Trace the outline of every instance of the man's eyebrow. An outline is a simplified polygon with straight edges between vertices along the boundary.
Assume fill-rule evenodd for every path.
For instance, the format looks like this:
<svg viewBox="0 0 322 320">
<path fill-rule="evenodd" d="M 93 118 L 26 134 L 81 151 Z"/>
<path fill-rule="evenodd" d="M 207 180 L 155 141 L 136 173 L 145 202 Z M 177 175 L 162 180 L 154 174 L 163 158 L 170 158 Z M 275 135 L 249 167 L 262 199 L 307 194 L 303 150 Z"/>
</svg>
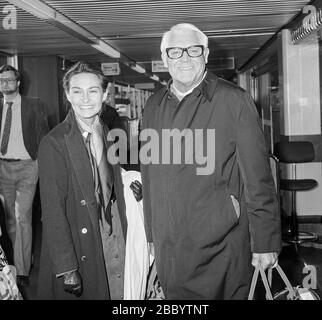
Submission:
<svg viewBox="0 0 322 320">
<path fill-rule="evenodd" d="M 76 86 L 72 86 L 71 89 L 83 89 L 80 87 Z M 100 88 L 100 86 L 93 86 L 89 87 L 89 89 L 98 88 Z"/>
</svg>

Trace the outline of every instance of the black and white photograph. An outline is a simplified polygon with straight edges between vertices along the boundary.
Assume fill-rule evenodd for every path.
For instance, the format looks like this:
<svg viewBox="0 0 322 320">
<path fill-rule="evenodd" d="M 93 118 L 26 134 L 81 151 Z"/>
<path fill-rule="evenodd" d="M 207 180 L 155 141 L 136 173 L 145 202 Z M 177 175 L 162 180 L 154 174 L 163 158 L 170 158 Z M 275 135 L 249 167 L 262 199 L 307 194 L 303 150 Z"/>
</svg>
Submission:
<svg viewBox="0 0 322 320">
<path fill-rule="evenodd" d="M 322 0 L 198 0 L 60 0 L 0 0 L 0 300 L 98 300 L 108 302 L 106 315 L 142 318 L 156 315 L 169 316 L 210 316 L 217 313 L 216 306 L 229 309 L 225 302 L 242 301 L 245 309 L 254 302 L 276 305 L 272 300 L 322 300 Z"/>
</svg>

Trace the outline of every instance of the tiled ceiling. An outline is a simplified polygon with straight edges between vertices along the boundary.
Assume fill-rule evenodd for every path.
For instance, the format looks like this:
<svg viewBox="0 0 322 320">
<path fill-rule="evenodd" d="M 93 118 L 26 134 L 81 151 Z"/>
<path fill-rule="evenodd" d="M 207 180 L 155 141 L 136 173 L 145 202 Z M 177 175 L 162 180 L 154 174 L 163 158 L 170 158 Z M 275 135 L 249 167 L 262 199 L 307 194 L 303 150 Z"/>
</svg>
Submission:
<svg viewBox="0 0 322 320">
<path fill-rule="evenodd" d="M 298 14 L 309 1 L 296 0 L 288 1 L 273 0 L 269 1 L 238 1 L 234 0 L 222 1 L 162 1 L 133 0 L 129 1 L 120 0 L 102 1 L 93 0 L 73 1 L 60 1 L 44 0 L 43 2 L 72 20 L 109 44 L 126 56 L 150 70 L 152 60 L 160 60 L 160 52 L 159 47 L 162 34 L 176 23 L 185 22 L 193 23 L 208 35 L 209 39 L 210 54 L 208 67 L 227 78 L 234 70 L 220 70 L 220 59 L 231 57 L 235 57 L 235 67 L 239 68 L 269 39 L 282 27 Z M 107 62 L 116 61 L 95 50 L 87 44 L 51 24 L 36 17 L 18 8 L 17 30 L 1 30 L 0 37 L 0 51 L 30 55 L 44 55 L 57 54 L 67 59 L 76 60 L 80 59 L 98 62 Z M 123 74 L 118 78 L 123 81 L 127 80 L 132 83 L 144 80 L 144 76 L 129 71 L 125 66 Z M 5 16 L 1 9 L 10 3 L 10 1 L 0 1 L 0 19 Z M 160 78 L 167 79 L 168 75 L 164 73 L 159 73 Z"/>
</svg>

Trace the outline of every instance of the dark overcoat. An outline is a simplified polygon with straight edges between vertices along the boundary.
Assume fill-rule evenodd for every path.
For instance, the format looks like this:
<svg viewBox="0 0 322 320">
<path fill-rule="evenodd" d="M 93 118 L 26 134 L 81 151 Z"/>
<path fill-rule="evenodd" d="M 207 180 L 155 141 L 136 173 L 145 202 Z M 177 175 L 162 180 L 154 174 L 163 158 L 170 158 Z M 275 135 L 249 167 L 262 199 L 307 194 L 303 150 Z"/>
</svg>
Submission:
<svg viewBox="0 0 322 320">
<path fill-rule="evenodd" d="M 73 111 L 71 110 L 64 121 L 53 129 L 41 142 L 39 150 L 39 172 L 42 215 L 42 243 L 40 261 L 38 288 L 38 299 L 77 299 L 75 295 L 63 292 L 63 277 L 55 277 L 64 272 L 77 269 L 83 280 L 83 293 L 79 299 L 109 299 L 108 281 L 105 268 L 103 251 L 99 226 L 99 211 L 94 192 L 94 182 L 91 167 L 85 145 L 80 131 L 77 125 Z M 113 165 L 115 181 L 114 185 L 122 228 L 125 238 L 127 226 L 122 183 L 119 166 Z M 111 144 L 104 139 L 107 144 L 107 150 Z M 103 132 L 107 134 L 106 127 Z"/>
<path fill-rule="evenodd" d="M 157 270 L 166 299 L 246 299 L 252 274 L 251 252 L 262 253 L 279 252 L 281 248 L 281 232 L 279 211 L 274 183 L 270 169 L 267 148 L 256 109 L 252 100 L 245 91 L 231 83 L 223 80 L 208 72 L 203 82 L 180 102 L 169 90 L 169 86 L 164 88 L 149 98 L 144 110 L 143 129 L 149 128 L 158 132 L 160 153 L 159 159 L 161 163 L 162 152 L 170 146 L 162 145 L 162 129 L 192 129 L 193 136 L 201 128 L 204 133 L 203 147 L 205 147 L 207 129 L 215 129 L 215 138 L 211 144 L 215 151 L 215 164 L 213 173 L 204 175 L 197 174 L 196 169 L 201 166 L 196 159 L 192 164 L 143 164 L 141 168 L 143 188 L 143 197 L 147 239 L 154 242 Z M 194 156 L 201 145 L 195 138 L 194 143 Z M 187 146 L 181 142 L 181 159 L 183 159 Z M 151 146 L 156 143 L 148 141 Z M 203 153 L 211 152 L 210 148 Z M 144 145 L 141 151 L 149 145 Z"/>
</svg>

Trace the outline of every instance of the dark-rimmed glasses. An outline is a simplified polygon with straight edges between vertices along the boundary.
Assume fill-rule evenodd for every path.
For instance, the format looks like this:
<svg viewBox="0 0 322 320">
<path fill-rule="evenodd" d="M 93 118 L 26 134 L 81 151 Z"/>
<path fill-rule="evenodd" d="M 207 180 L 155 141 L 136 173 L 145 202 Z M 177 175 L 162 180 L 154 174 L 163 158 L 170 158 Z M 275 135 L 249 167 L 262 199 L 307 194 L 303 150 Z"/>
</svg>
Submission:
<svg viewBox="0 0 322 320">
<path fill-rule="evenodd" d="M 204 46 L 202 45 L 194 45 L 186 48 L 176 47 L 171 47 L 166 49 L 167 56 L 171 59 L 178 59 L 182 57 L 184 52 L 186 51 L 189 56 L 193 58 L 198 57 L 202 55 L 204 51 Z"/>
<path fill-rule="evenodd" d="M 15 80 L 17 79 L 10 78 L 0 78 L 0 84 L 9 83 L 7 84 L 12 84 L 17 81 Z"/>
</svg>

